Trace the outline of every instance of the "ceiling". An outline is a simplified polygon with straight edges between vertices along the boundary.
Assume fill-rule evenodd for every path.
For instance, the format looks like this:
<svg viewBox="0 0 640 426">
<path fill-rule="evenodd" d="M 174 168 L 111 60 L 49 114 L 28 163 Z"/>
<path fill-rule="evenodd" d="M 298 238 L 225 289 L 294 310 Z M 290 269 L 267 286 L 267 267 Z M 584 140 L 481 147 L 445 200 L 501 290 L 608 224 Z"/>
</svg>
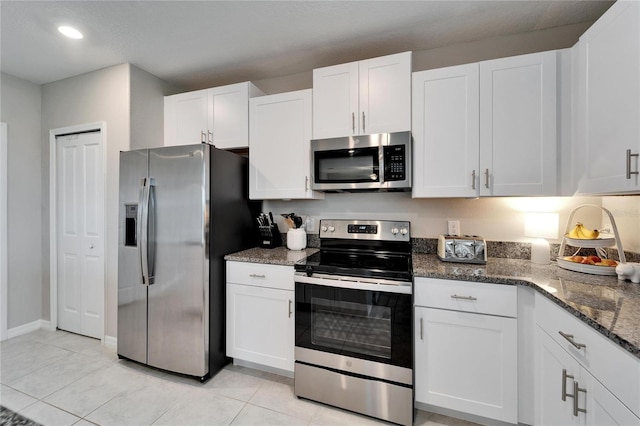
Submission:
<svg viewBox="0 0 640 426">
<path fill-rule="evenodd" d="M 409 50 L 418 51 L 494 37 L 596 20 L 611 5 L 613 1 L 524 1 L 177 1 L 14 1 L 0 0 L 0 70 L 39 85 L 121 63 L 129 62 L 178 87 L 191 88 L 205 87 L 215 82 L 233 82 L 264 79 L 297 73 L 324 66 Z M 84 33 L 84 40 L 73 40 L 62 37 L 56 30 L 62 24 L 74 26 Z"/>
</svg>

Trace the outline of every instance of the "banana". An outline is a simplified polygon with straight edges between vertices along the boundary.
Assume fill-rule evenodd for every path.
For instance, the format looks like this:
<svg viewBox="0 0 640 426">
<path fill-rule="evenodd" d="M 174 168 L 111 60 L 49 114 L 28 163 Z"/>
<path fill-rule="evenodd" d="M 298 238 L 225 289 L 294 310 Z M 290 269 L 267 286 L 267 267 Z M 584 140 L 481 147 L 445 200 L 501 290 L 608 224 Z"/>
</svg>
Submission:
<svg viewBox="0 0 640 426">
<path fill-rule="evenodd" d="M 597 239 L 599 235 L 599 231 L 597 230 L 590 230 L 584 227 L 582 227 L 580 231 L 583 239 Z"/>
<path fill-rule="evenodd" d="M 572 230 L 568 233 L 569 238 L 580 239 L 597 239 L 599 235 L 599 230 L 591 230 L 585 227 L 582 223 L 578 222 Z"/>
<path fill-rule="evenodd" d="M 571 238 L 576 239 L 580 239 L 579 228 L 581 228 L 583 225 L 581 223 L 577 223 L 575 227 L 572 229 L 568 235 Z"/>
</svg>

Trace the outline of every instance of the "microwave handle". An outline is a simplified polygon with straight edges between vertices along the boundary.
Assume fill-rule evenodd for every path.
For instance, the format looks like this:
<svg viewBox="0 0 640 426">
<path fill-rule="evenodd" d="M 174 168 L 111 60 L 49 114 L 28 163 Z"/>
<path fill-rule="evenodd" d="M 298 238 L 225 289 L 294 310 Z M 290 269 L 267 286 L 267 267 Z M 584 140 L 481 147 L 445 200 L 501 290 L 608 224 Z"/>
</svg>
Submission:
<svg viewBox="0 0 640 426">
<path fill-rule="evenodd" d="M 385 147 L 384 145 L 381 145 L 379 149 L 379 183 L 382 184 L 385 182 L 385 163 L 384 159 L 385 157 L 384 153 Z"/>
</svg>

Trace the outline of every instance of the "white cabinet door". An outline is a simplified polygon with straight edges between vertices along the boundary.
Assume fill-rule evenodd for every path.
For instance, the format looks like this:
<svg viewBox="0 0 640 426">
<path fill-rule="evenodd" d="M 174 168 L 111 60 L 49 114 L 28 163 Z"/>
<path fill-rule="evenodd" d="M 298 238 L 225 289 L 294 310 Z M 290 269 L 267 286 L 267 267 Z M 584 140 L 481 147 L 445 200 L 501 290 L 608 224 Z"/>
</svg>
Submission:
<svg viewBox="0 0 640 426">
<path fill-rule="evenodd" d="M 517 423 L 517 319 L 429 308 L 415 307 L 415 398 L 417 402 L 433 405 L 511 423 Z"/>
<path fill-rule="evenodd" d="M 584 44 L 585 51 L 580 66 L 585 68 L 584 79 L 585 86 L 580 88 L 585 94 L 584 104 L 577 107 L 585 109 L 584 122 L 579 123 L 584 132 L 584 139 L 576 141 L 580 144 L 578 149 L 584 150 L 586 167 L 579 182 L 579 193 L 596 194 L 633 192 L 640 192 L 640 175 L 626 173 L 640 171 L 640 161 L 638 155 L 640 151 L 640 3 L 636 1 L 617 1 L 581 38 L 580 43 Z M 627 149 L 632 156 L 627 161 Z"/>
<path fill-rule="evenodd" d="M 249 82 L 243 82 L 230 85 L 178 94 L 165 97 L 165 145 L 181 145 L 201 143 L 210 143 L 221 149 L 240 148 L 248 148 L 249 130 L 249 98 L 264 95 L 256 86 Z"/>
<path fill-rule="evenodd" d="M 478 80 L 479 72 L 478 63 L 413 73 L 412 96 L 412 115 L 414 178 L 412 192 L 412 197 L 474 197 L 478 195 L 479 175 L 479 89 Z"/>
<path fill-rule="evenodd" d="M 354 135 L 359 133 L 359 108 L 358 91 L 359 71 L 358 62 L 352 62 L 313 70 L 313 138 L 328 138 Z"/>
<path fill-rule="evenodd" d="M 304 90 L 254 98 L 250 102 L 250 146 L 249 157 L 250 199 L 299 199 L 324 198 L 323 194 L 310 190 L 310 155 L 312 90 Z"/>
<path fill-rule="evenodd" d="M 294 292 L 292 291 L 227 283 L 226 310 L 227 329 L 226 346 L 227 356 L 292 372 L 294 368 L 294 315 L 293 310 Z"/>
<path fill-rule="evenodd" d="M 585 408 L 587 412 L 578 414 L 585 418 L 585 424 L 589 426 L 616 425 L 626 426 L 633 425 L 640 425 L 640 418 L 637 417 L 596 379 L 590 374 L 583 370 L 579 384 L 580 387 L 585 389 L 586 404 L 584 407 L 580 406 L 578 408 Z M 583 403 L 579 400 L 579 404 Z"/>
<path fill-rule="evenodd" d="M 411 51 L 397 54 L 356 62 L 315 69 L 313 73 L 313 139 L 403 131 L 411 130 Z"/>
<path fill-rule="evenodd" d="M 251 97 L 264 95 L 261 91 L 251 83 L 244 82 L 211 89 L 211 103 L 212 107 L 211 124 L 211 128 L 213 144 L 219 149 L 243 148 L 248 146 L 249 136 L 249 100 Z"/>
<path fill-rule="evenodd" d="M 367 60 L 359 62 L 359 104 L 360 108 L 359 121 L 359 134 L 373 134 L 406 131 L 411 131 L 411 51 Z"/>
<path fill-rule="evenodd" d="M 211 127 L 209 119 L 211 112 L 211 108 L 209 98 L 209 89 L 204 89 L 165 97 L 164 106 L 164 144 L 169 146 L 174 145 L 186 145 L 195 144 L 207 141 L 207 132 Z"/>
<path fill-rule="evenodd" d="M 556 51 L 546 52 L 480 62 L 480 195 L 504 196 L 515 195 L 555 195 L 557 190 L 556 65 Z"/>
<path fill-rule="evenodd" d="M 565 395 L 573 393 L 573 381 L 579 377 L 580 365 L 541 329 L 537 327 L 538 355 L 536 381 L 536 424 L 545 425 L 570 425 L 579 424 L 577 417 L 573 415 L 573 398 Z M 563 401 L 563 391 L 565 396 Z"/>
<path fill-rule="evenodd" d="M 611 425 L 640 425 L 640 419 L 635 415 L 540 327 L 537 327 L 538 355 L 539 359 L 536 389 L 536 424 L 547 425 L 590 425 L 594 426 Z"/>
</svg>

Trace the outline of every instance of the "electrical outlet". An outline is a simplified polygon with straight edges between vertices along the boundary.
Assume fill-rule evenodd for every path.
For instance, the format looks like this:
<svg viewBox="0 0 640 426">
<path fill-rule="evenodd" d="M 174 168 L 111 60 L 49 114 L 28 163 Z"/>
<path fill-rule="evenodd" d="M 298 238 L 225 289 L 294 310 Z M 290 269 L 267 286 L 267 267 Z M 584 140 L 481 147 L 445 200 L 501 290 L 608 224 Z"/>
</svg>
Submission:
<svg viewBox="0 0 640 426">
<path fill-rule="evenodd" d="M 459 236 L 460 234 L 460 221 L 458 220 L 448 220 L 448 235 L 452 235 Z"/>
<path fill-rule="evenodd" d="M 316 231 L 316 227 L 315 222 L 316 222 L 314 217 L 308 216 L 305 221 L 305 229 L 307 233 Z"/>
</svg>

